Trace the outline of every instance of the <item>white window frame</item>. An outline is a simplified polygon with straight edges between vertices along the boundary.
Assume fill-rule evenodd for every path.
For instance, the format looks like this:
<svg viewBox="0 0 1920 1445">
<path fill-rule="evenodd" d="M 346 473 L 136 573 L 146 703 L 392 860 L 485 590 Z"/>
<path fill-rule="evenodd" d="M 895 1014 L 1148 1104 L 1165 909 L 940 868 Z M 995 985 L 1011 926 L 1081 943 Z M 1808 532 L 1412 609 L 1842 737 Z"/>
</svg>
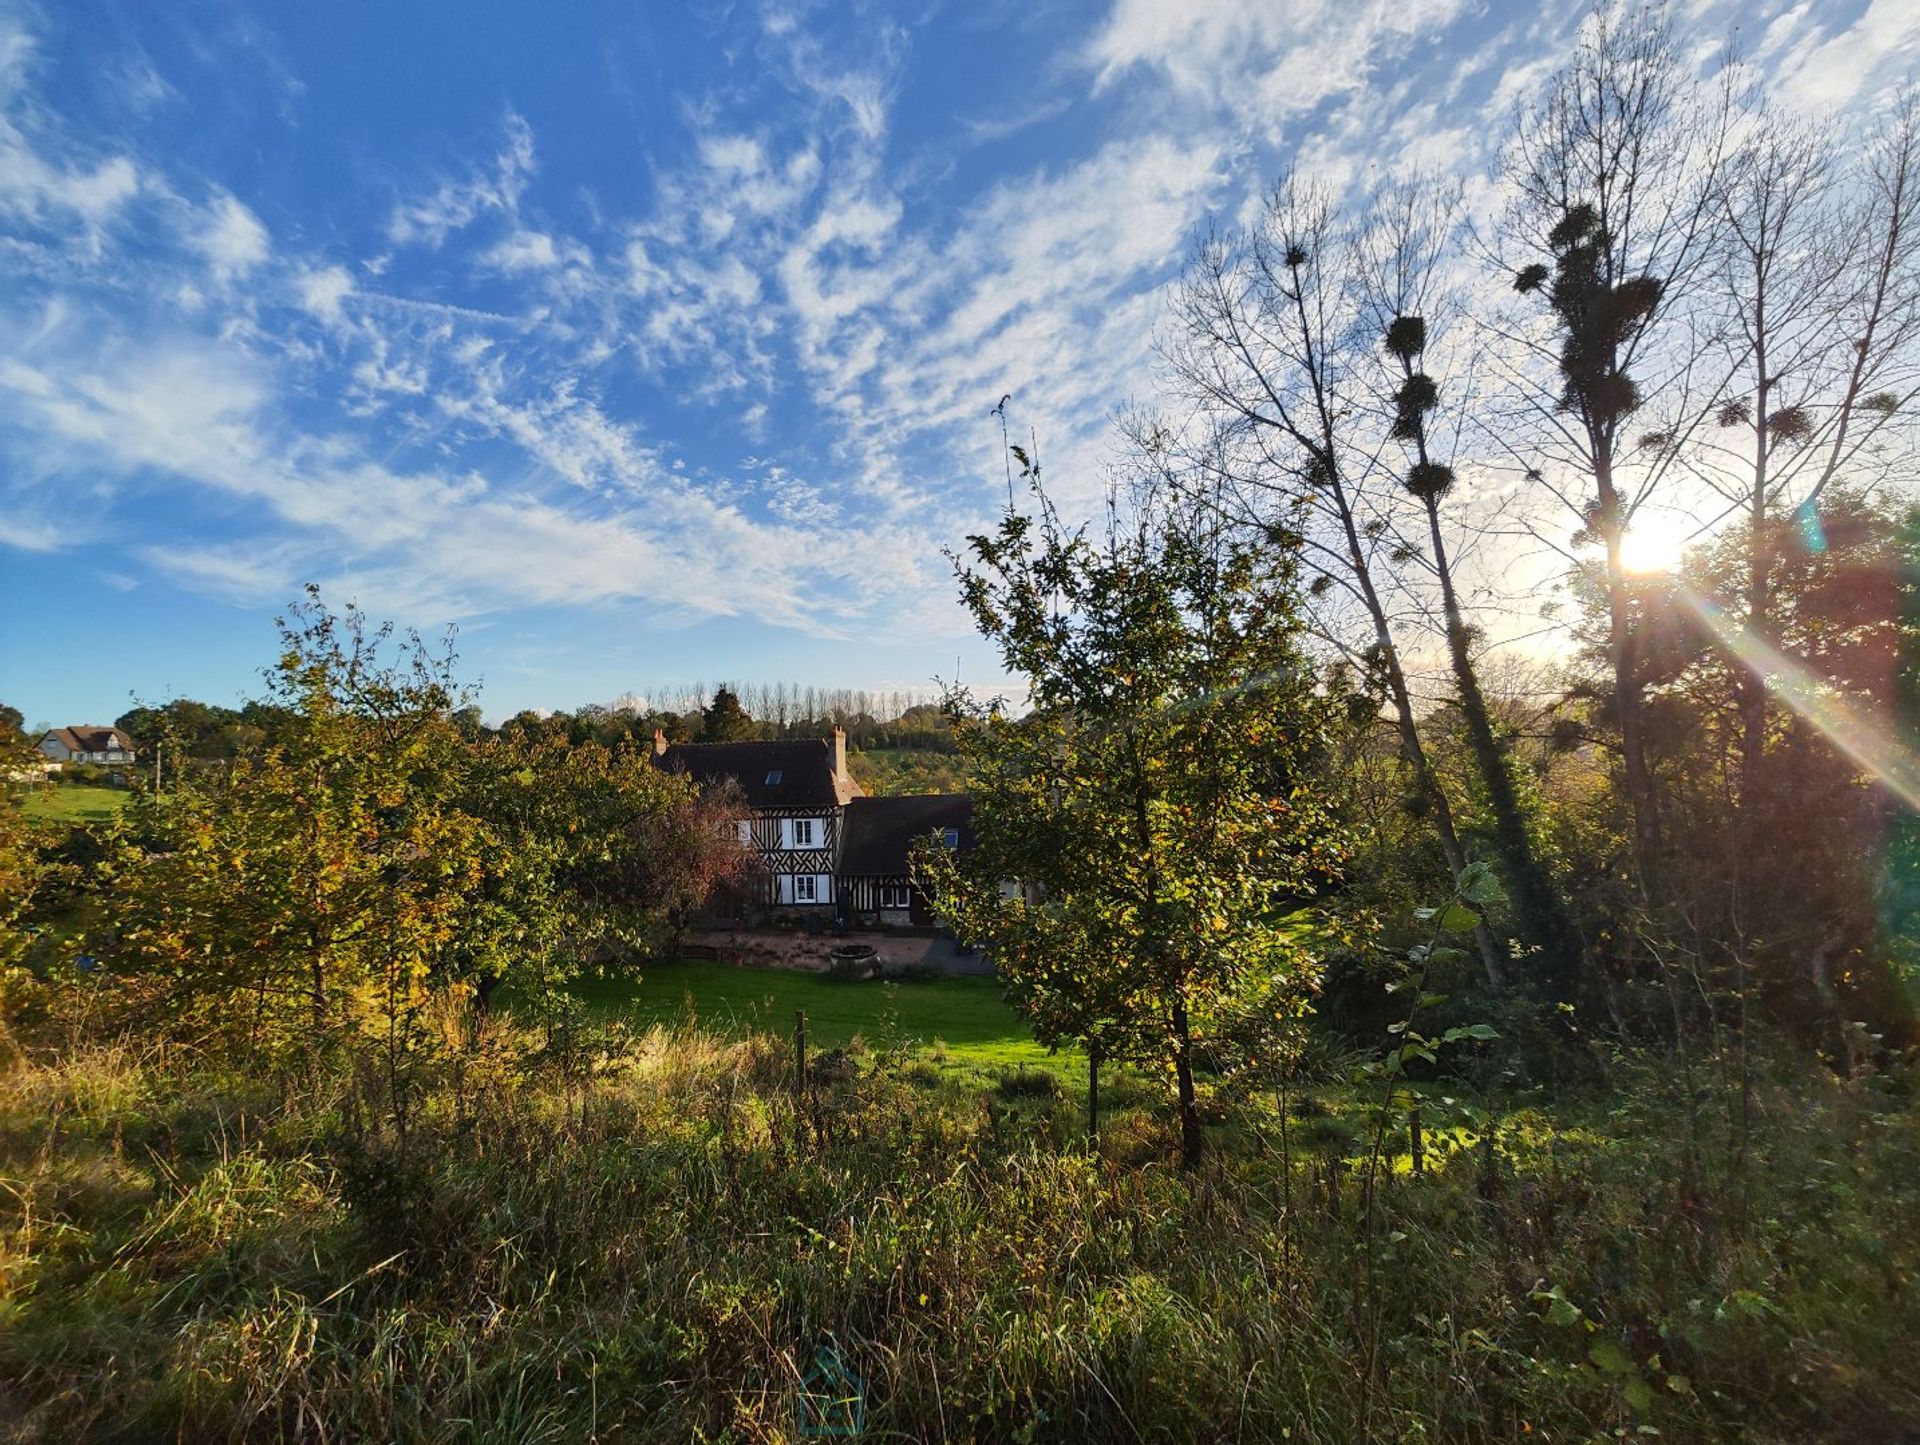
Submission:
<svg viewBox="0 0 1920 1445">
<path fill-rule="evenodd" d="M 783 846 L 792 851 L 819 851 L 827 848 L 826 819 L 818 817 L 803 817 L 782 819 Z M 800 842 L 800 830 L 803 824 L 808 830 L 808 841 Z"/>
<path fill-rule="evenodd" d="M 792 875 L 791 885 L 793 901 L 797 904 L 810 904 L 819 902 L 816 875 L 808 874 Z"/>
<path fill-rule="evenodd" d="M 736 821 L 737 834 L 739 843 L 743 846 L 750 847 L 754 845 L 753 824 L 752 819 L 741 819 Z"/>
<path fill-rule="evenodd" d="M 910 910 L 912 902 L 912 890 L 910 885 L 902 884 L 883 884 L 880 890 L 880 908 L 884 910 Z"/>
</svg>

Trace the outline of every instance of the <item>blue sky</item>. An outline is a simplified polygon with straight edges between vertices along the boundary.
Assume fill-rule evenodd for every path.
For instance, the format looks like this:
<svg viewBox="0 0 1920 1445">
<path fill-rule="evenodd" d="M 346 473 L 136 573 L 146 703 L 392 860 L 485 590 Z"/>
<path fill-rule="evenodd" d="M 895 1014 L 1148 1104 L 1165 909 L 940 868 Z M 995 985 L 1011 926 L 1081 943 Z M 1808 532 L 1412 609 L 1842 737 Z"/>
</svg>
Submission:
<svg viewBox="0 0 1920 1445">
<path fill-rule="evenodd" d="M 1411 162 L 1483 176 L 1511 105 L 1561 57 L 1576 11 L 1435 0 L 853 4 L 411 3 L 368 6 L 0 0 L 0 695 L 39 722 L 108 721 L 136 697 L 238 700 L 272 652 L 271 615 L 312 579 L 333 599 L 428 630 L 453 621 L 489 714 L 602 701 L 650 683 L 727 677 L 897 688 L 994 671 L 957 608 L 944 555 L 1005 496 L 991 407 L 1005 393 L 1071 495 L 1095 495 L 1110 409 L 1153 386 L 1153 329 L 1196 224 L 1239 215 L 1288 160 L 1343 182 Z M 1702 0 L 1682 13 L 1704 46 L 1738 23 L 1750 59 L 1800 104 L 1837 109 L 1912 69 L 1920 7 L 1892 2 L 1721 6 Z"/>
</svg>

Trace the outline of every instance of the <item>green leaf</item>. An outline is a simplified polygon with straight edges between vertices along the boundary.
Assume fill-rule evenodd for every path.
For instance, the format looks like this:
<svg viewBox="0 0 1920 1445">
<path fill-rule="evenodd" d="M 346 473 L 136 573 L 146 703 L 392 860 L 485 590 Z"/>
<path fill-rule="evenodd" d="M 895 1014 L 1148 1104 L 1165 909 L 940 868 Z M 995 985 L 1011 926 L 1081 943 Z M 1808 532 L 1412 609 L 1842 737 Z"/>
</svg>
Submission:
<svg viewBox="0 0 1920 1445">
<path fill-rule="evenodd" d="M 1505 891 L 1490 866 L 1483 862 L 1473 862 L 1462 869 L 1456 882 L 1456 890 L 1460 898 L 1482 910 L 1498 907 L 1506 902 Z"/>
<path fill-rule="evenodd" d="M 1597 1337 L 1590 1345 L 1588 1354 L 1591 1361 L 1606 1374 L 1618 1376 L 1637 1375 L 1636 1367 L 1617 1340 L 1607 1336 Z"/>
<path fill-rule="evenodd" d="M 1575 1325 L 1583 1319 L 1583 1313 L 1579 1307 L 1566 1298 L 1560 1286 L 1556 1285 L 1547 1291 L 1534 1291 L 1531 1297 L 1534 1301 L 1545 1305 L 1545 1321 L 1551 1324 L 1564 1327 Z"/>
<path fill-rule="evenodd" d="M 1462 933 L 1471 931 L 1480 921 L 1480 915 L 1472 909 L 1458 903 L 1448 904 L 1438 919 L 1439 927 L 1448 932 Z"/>
</svg>

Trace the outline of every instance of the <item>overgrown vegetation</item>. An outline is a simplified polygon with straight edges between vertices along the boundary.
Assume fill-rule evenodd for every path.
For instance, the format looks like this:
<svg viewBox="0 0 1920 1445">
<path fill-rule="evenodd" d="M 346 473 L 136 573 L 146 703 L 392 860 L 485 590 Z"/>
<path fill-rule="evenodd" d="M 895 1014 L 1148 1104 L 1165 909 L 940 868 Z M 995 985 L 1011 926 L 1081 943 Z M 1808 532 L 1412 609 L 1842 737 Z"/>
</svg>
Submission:
<svg viewBox="0 0 1920 1445">
<path fill-rule="evenodd" d="M 1095 1154 L 1079 1147 L 1078 1100 L 1022 1088 L 981 1094 L 942 1083 L 912 1060 L 825 1059 L 804 1101 L 796 1098 L 786 1042 L 654 1031 L 580 1078 L 525 1077 L 540 1041 L 501 1030 L 434 1083 L 405 1152 L 369 1133 L 350 1075 L 206 1072 L 159 1049 L 85 1047 L 9 1070 L 0 1089 L 5 1291 L 0 1333 L 7 1438 L 796 1439 L 816 1362 L 832 1349 L 857 1378 L 869 1438 L 1430 1440 L 1662 1438 L 1762 1442 L 1901 1438 L 1920 1412 L 1905 1354 L 1915 1331 L 1920 1148 L 1904 1076 L 1846 1080 L 1790 1059 L 1761 1069 L 1754 1100 L 1763 1153 L 1733 1169 L 1724 1115 L 1702 1113 L 1662 1056 L 1608 1055 L 1603 1103 L 1490 1096 L 1465 1109 L 1434 1096 L 1417 1172 L 1401 1135 L 1371 1197 L 1357 1174 L 1372 1120 L 1363 1095 L 1296 1093 L 1287 1126 L 1261 1101 L 1237 1098 L 1211 1174 L 1172 1170 L 1169 1117 L 1121 1097 Z"/>
</svg>

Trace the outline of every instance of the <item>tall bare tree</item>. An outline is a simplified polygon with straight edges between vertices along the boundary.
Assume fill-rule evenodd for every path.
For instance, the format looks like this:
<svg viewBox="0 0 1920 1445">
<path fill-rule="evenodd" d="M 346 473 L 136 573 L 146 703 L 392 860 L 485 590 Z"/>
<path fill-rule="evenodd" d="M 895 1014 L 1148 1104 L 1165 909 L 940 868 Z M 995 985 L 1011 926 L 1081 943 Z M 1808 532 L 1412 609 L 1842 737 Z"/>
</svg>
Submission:
<svg viewBox="0 0 1920 1445">
<path fill-rule="evenodd" d="M 1725 394 L 1697 451 L 1702 480 L 1741 516 L 1746 536 L 1745 627 L 1769 647 L 1775 642 L 1773 581 L 1785 532 L 1816 529 L 1818 498 L 1838 476 L 1859 482 L 1894 459 L 1885 448 L 1920 390 L 1920 106 L 1911 94 L 1901 97 L 1851 163 L 1824 125 L 1763 109 L 1728 167 L 1719 197 L 1721 244 L 1712 281 L 1728 362 Z M 1741 805 L 1751 804 L 1759 787 L 1771 724 L 1768 678 L 1754 667 L 1736 670 Z"/>
<path fill-rule="evenodd" d="M 1538 857 L 1505 746 L 1496 733 L 1474 656 L 1475 629 L 1468 617 L 1450 550 L 1442 509 L 1458 480 L 1445 445 L 1458 443 L 1459 428 L 1433 425 L 1441 400 L 1442 343 L 1458 314 L 1448 277 L 1460 224 L 1458 187 L 1420 178 L 1387 184 L 1378 195 L 1358 236 L 1359 304 L 1364 333 L 1377 339 L 1378 389 L 1390 435 L 1405 455 L 1402 485 L 1419 506 L 1425 526 L 1426 564 L 1439 594 L 1447 652 L 1470 754 L 1483 785 L 1493 823 L 1493 839 L 1518 911 L 1523 935 L 1540 950 L 1548 974 L 1561 993 L 1570 993 L 1578 971 L 1580 948 L 1577 930 L 1561 894 Z"/>
<path fill-rule="evenodd" d="M 1391 710 L 1415 795 L 1431 820 L 1446 863 L 1457 874 L 1467 863 L 1452 806 L 1421 738 L 1413 693 L 1378 569 L 1392 548 L 1388 516 L 1398 485 L 1382 458 L 1384 437 L 1364 424 L 1366 395 L 1359 369 L 1370 360 L 1360 327 L 1356 238 L 1325 189 L 1288 175 L 1271 192 L 1257 221 L 1243 232 L 1213 234 L 1202 242 L 1172 300 L 1173 326 L 1162 347 L 1175 392 L 1196 411 L 1199 440 L 1186 447 L 1183 464 L 1240 501 L 1246 522 L 1300 533 L 1302 563 L 1311 573 L 1323 638 L 1346 654 L 1377 682 Z M 1475 937 L 1489 980 L 1502 981 L 1501 951 L 1483 924 Z M 1326 620 L 1343 605 L 1357 615 L 1364 642 Z"/>
<path fill-rule="evenodd" d="M 1573 56 L 1535 102 L 1518 113 L 1504 157 L 1504 173 L 1515 194 L 1499 238 L 1517 290 L 1546 302 L 1536 321 L 1489 328 L 1509 362 L 1517 406 L 1489 434 L 1526 466 L 1528 476 L 1562 502 L 1604 547 L 1610 660 L 1625 788 L 1633 818 L 1634 870 L 1643 893 L 1654 897 L 1660 833 L 1657 798 L 1646 747 L 1645 682 L 1636 652 L 1633 592 L 1622 547 L 1636 512 L 1674 477 L 1677 446 L 1700 425 L 1708 343 L 1689 323 L 1688 300 L 1697 294 L 1713 259 L 1729 113 L 1724 94 L 1703 94 L 1663 12 L 1601 5 L 1583 28 Z M 1514 422 L 1524 423 L 1521 440 L 1506 433 Z"/>
</svg>

